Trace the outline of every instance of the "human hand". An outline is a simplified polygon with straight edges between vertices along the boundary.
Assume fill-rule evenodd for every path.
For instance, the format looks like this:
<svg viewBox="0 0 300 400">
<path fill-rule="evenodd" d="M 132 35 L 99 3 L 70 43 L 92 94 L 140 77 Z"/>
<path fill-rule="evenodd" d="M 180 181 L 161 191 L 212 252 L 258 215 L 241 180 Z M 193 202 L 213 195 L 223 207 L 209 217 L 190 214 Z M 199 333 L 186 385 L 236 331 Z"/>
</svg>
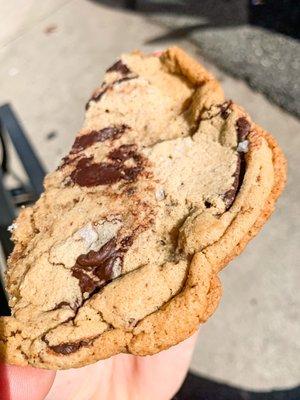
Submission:
<svg viewBox="0 0 300 400">
<path fill-rule="evenodd" d="M 30 367 L 19 367 L 11 365 L 0 364 L 0 400 L 44 400 L 52 385 L 55 377 L 55 371 L 43 370 Z"/>
<path fill-rule="evenodd" d="M 180 344 L 153 356 L 140 357 L 124 354 L 120 354 L 103 361 L 81 368 L 62 371 L 56 371 L 43 370 L 30 367 L 20 367 L 5 365 L 0 366 L 0 400 L 141 400 L 168 400 L 172 398 L 181 386 L 187 372 L 196 341 L 196 334 Z"/>
</svg>

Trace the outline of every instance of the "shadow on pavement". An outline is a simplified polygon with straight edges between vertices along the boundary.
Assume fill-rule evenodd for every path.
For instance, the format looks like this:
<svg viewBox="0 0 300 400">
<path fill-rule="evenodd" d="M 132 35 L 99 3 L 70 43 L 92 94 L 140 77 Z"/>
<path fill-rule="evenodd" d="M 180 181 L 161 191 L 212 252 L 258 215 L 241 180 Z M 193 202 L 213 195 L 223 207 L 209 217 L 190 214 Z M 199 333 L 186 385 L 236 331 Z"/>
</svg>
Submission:
<svg viewBox="0 0 300 400">
<path fill-rule="evenodd" d="M 205 378 L 189 372 L 180 390 L 172 400 L 300 400 L 300 386 L 291 389 L 277 390 L 266 392 L 257 392 L 245 390 L 237 387 L 234 387 Z"/>
<path fill-rule="evenodd" d="M 162 14 L 169 14 L 175 16 L 185 16 L 193 18 L 199 17 L 204 19 L 203 26 L 207 23 L 210 25 L 219 26 L 232 26 L 247 23 L 248 19 L 247 14 L 247 0 L 203 0 L 199 1 L 189 0 L 182 1 L 170 0 L 153 1 L 149 0 L 130 1 L 98 0 L 91 0 L 93 1 L 111 7 L 122 7 L 129 8 L 137 12 L 141 12 L 149 14 L 153 14 L 157 13 Z M 135 3 L 134 7 L 129 5 Z"/>
<path fill-rule="evenodd" d="M 193 18 L 199 17 L 205 20 L 202 23 L 184 27 L 180 33 L 179 37 L 177 30 L 169 33 L 170 37 L 176 38 L 186 36 L 190 33 L 190 29 L 195 30 L 207 28 L 221 28 L 241 25 L 250 24 L 274 31 L 296 38 L 300 38 L 300 2 L 292 0 L 203 0 L 199 1 L 189 0 L 182 1 L 170 0 L 153 1 L 149 0 L 92 0 L 96 2 L 112 7 L 124 7 L 139 12 L 143 12 L 149 14 L 169 14 L 175 16 L 185 16 Z"/>
</svg>

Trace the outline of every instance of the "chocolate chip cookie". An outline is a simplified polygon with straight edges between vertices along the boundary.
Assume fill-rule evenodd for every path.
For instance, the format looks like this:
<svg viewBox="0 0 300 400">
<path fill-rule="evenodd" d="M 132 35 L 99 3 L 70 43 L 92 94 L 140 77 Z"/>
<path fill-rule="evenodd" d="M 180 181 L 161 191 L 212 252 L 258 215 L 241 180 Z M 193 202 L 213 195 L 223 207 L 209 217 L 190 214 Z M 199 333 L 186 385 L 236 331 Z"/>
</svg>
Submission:
<svg viewBox="0 0 300 400">
<path fill-rule="evenodd" d="M 251 121 L 245 111 L 231 101 L 225 100 L 220 85 L 210 73 L 178 48 L 169 48 L 159 56 L 145 55 L 139 52 L 124 55 L 106 71 L 102 85 L 94 92 L 86 106 L 85 122 L 70 151 L 55 171 L 46 176 L 44 193 L 35 205 L 22 210 L 14 225 L 13 238 L 15 246 L 8 265 L 7 282 L 12 316 L 0 319 L 0 357 L 10 363 L 57 369 L 79 367 L 122 352 L 140 355 L 154 354 L 187 338 L 215 311 L 222 293 L 218 272 L 234 258 L 260 229 L 271 213 L 285 182 L 286 166 L 284 157 L 273 137 Z"/>
</svg>

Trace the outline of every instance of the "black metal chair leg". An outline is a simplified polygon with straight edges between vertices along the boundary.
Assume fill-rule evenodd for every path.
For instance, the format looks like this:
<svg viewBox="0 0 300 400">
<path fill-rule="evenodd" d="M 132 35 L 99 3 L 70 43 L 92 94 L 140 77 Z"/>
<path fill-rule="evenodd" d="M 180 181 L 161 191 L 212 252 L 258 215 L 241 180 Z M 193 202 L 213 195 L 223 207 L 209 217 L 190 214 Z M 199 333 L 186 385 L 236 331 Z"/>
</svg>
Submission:
<svg viewBox="0 0 300 400">
<path fill-rule="evenodd" d="M 137 6 L 137 0 L 125 0 L 125 7 L 132 10 L 136 10 Z"/>
</svg>

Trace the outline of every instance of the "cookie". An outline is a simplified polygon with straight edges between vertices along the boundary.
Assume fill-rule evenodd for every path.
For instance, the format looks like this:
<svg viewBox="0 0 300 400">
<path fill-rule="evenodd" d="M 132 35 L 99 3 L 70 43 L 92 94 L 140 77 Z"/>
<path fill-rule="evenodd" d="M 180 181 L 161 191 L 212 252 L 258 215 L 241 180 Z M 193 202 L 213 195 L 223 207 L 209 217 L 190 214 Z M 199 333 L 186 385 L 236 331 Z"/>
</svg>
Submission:
<svg viewBox="0 0 300 400">
<path fill-rule="evenodd" d="M 124 352 L 139 355 L 150 355 L 176 344 L 188 337 L 213 313 L 220 299 L 221 289 L 218 272 L 236 256 L 259 230 L 270 215 L 285 182 L 286 164 L 283 154 L 272 136 L 253 123 L 245 111 L 231 101 L 226 101 L 219 83 L 204 68 L 178 48 L 169 48 L 159 56 L 145 55 L 139 52 L 124 55 L 107 70 L 102 84 L 94 93 L 86 105 L 85 121 L 69 153 L 54 172 L 46 176 L 44 193 L 35 205 L 22 210 L 14 225 L 13 238 L 15 246 L 8 263 L 7 282 L 12 316 L 0 319 L 0 357 L 9 363 L 55 369 L 78 367 Z"/>
</svg>

